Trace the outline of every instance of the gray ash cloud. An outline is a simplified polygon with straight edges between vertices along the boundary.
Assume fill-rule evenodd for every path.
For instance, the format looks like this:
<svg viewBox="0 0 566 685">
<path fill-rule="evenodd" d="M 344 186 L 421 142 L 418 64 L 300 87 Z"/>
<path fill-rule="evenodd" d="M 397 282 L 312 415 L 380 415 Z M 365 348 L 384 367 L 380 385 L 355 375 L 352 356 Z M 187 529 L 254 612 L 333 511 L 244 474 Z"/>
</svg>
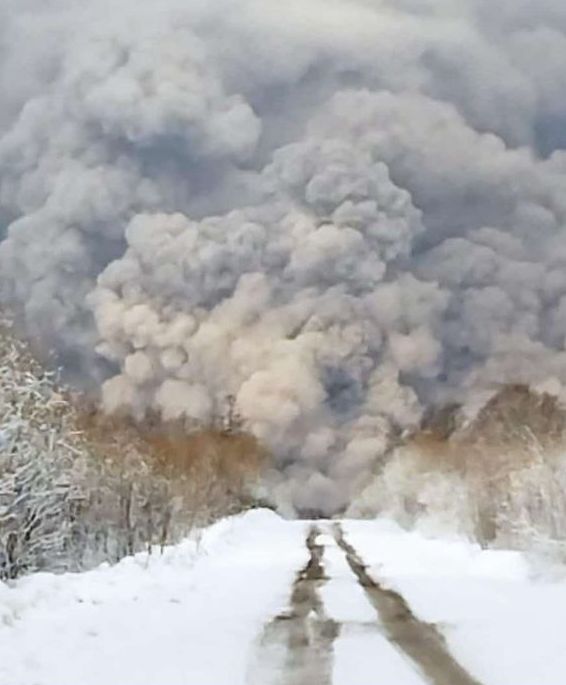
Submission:
<svg viewBox="0 0 566 685">
<path fill-rule="evenodd" d="M 70 373 L 98 389 L 104 407 L 143 416 L 149 410 L 169 419 L 186 418 L 205 423 L 222 411 L 230 395 L 247 427 L 273 450 L 278 465 L 270 480 L 275 498 L 292 506 L 332 511 L 345 505 L 363 486 L 392 435 L 414 427 L 430 406 L 454 401 L 467 403 L 501 383 L 523 383 L 562 395 L 566 378 L 566 76 L 566 7 L 560 2 L 462 0 L 446 2 L 315 0 L 130 1 L 6 0 L 0 9 L 0 283 L 2 299 L 15 309 L 29 335 L 57 354 Z"/>
</svg>

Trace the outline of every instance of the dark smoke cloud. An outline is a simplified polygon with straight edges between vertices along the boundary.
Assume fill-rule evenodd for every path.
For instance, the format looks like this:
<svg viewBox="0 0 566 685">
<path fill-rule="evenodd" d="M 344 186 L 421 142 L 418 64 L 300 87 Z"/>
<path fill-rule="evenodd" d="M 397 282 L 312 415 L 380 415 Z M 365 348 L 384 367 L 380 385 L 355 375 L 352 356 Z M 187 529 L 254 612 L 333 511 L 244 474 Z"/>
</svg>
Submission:
<svg viewBox="0 0 566 685">
<path fill-rule="evenodd" d="M 331 511 L 345 504 L 360 490 L 392 435 L 415 426 L 428 406 L 449 401 L 472 402 L 499 383 L 522 382 L 563 394 L 566 370 L 566 6 L 559 2 L 462 0 L 382 2 L 365 0 L 221 0 L 114 1 L 6 0 L 0 9 L 0 282 L 3 300 L 15 307 L 30 336 L 57 353 L 69 372 L 98 386 L 105 408 L 206 422 L 223 411 L 230 395 L 247 426 L 276 452 L 279 467 L 270 484 L 279 502 Z"/>
</svg>

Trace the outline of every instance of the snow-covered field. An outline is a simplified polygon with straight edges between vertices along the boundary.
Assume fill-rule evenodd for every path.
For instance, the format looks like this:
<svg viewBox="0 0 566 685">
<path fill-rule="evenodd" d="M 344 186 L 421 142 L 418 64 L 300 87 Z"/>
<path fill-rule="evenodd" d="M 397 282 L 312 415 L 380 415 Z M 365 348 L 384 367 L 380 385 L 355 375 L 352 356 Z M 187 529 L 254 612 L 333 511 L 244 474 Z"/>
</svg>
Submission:
<svg viewBox="0 0 566 685">
<path fill-rule="evenodd" d="M 314 551 L 305 544 L 311 523 L 284 521 L 269 511 L 255 511 L 217 523 L 202 533 L 199 540 L 188 540 L 148 559 L 144 554 L 82 574 L 57 576 L 41 574 L 21 579 L 12 586 L 0 584 L 0 685 L 256 685 L 327 685 L 418 685 L 427 682 L 418 667 L 387 636 L 387 631 L 347 562 L 330 522 L 317 522 L 316 546 L 321 552 L 323 575 L 313 580 L 317 599 L 311 612 L 295 581 Z M 416 533 L 408 533 L 387 522 L 344 521 L 342 526 L 346 539 L 367 565 L 372 577 L 403 595 L 417 619 L 438 625 L 454 658 L 481 685 L 563 685 L 566 681 L 566 581 L 535 579 L 521 554 L 501 551 L 483 551 L 469 543 L 428 540 Z M 328 646 L 330 675 L 309 681 L 291 668 L 292 632 L 285 633 L 292 624 L 307 636 L 316 633 L 316 622 L 334 627 L 319 644 Z M 300 624 L 293 624 L 291 613 L 305 610 Z M 308 573 L 299 578 L 311 583 Z M 300 658 L 309 658 L 308 648 Z"/>
</svg>

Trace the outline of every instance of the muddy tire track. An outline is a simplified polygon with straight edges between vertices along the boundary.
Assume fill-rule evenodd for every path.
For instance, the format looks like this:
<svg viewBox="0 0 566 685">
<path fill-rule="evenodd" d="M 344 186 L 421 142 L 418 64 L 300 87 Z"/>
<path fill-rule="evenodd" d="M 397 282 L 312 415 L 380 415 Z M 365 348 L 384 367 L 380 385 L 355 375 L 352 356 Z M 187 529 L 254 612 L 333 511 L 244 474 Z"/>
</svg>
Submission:
<svg viewBox="0 0 566 685">
<path fill-rule="evenodd" d="M 311 527 L 306 542 L 309 553 L 309 559 L 305 567 L 298 573 L 292 589 L 289 610 L 278 616 L 266 626 L 259 645 L 260 656 L 249 673 L 247 680 L 247 685 L 332 685 L 333 645 L 339 633 L 340 626 L 326 615 L 319 591 L 326 581 L 322 562 L 324 547 L 316 542 L 319 531 L 317 527 Z M 276 654 L 283 646 L 285 655 L 278 669 Z"/>
<path fill-rule="evenodd" d="M 405 599 L 398 593 L 382 586 L 372 577 L 356 551 L 346 540 L 341 526 L 337 524 L 332 527 L 337 544 L 344 552 L 349 565 L 365 592 L 368 599 L 378 614 L 388 640 L 412 660 L 432 685 L 481 685 L 451 655 L 443 636 L 434 625 L 421 621 L 414 615 Z M 379 667 L 376 663 L 376 675 Z"/>
</svg>

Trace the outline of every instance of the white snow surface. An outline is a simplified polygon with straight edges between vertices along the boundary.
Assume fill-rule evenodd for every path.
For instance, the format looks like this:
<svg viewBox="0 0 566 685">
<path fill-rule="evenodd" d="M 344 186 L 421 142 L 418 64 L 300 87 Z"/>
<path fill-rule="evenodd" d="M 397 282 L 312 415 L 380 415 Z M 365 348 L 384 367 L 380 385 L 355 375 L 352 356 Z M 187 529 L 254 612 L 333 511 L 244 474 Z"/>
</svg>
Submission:
<svg viewBox="0 0 566 685">
<path fill-rule="evenodd" d="M 22 579 L 12 589 L 0 583 L 0 685 L 228 685 L 244 683 L 246 670 L 255 639 L 263 624 L 285 607 L 296 570 L 304 565 L 308 556 L 304 544 L 305 524 L 284 521 L 271 512 L 262 510 L 221 521 L 205 531 L 199 543 L 191 539 L 167 550 L 163 556 L 149 559 L 144 553 L 125 560 L 113 567 L 101 567 L 88 573 L 60 575 L 39 574 Z"/>
<path fill-rule="evenodd" d="M 112 567 L 105 565 L 83 574 L 35 574 L 9 585 L 0 583 L 0 685 L 247 685 L 258 680 L 249 674 L 261 651 L 263 630 L 275 617 L 288 611 L 293 582 L 309 556 L 304 542 L 311 523 L 286 521 L 263 509 L 220 521 L 197 536 L 165 550 L 164 555 L 139 554 Z M 388 521 L 343 521 L 344 533 L 377 581 L 401 593 L 419 618 L 436 624 L 445 635 L 453 655 L 483 685 L 564 685 L 566 680 L 566 580 L 534 578 L 532 568 L 521 553 L 483 550 L 469 542 L 426 539 L 421 533 L 407 533 Z M 335 542 L 330 522 L 317 522 L 326 580 L 319 590 L 326 614 L 341 626 L 334 645 L 332 685 L 421 685 L 425 682 L 414 664 L 387 640 L 383 627 Z M 273 669 L 285 669 L 285 643 L 274 654 Z M 288 685 L 283 675 L 276 681 Z"/>
<path fill-rule="evenodd" d="M 564 685 L 566 681 L 566 580 L 546 580 L 534 577 L 530 565 L 521 553 L 512 551 L 482 550 L 479 546 L 462 541 L 431 540 L 418 533 L 405 532 L 391 521 L 344 521 L 346 537 L 366 563 L 372 577 L 403 595 L 418 618 L 438 625 L 445 636 L 452 653 L 463 667 L 484 685 Z"/>
<path fill-rule="evenodd" d="M 334 647 L 333 685 L 373 685 L 377 680 L 385 685 L 424 685 L 425 681 L 413 665 L 386 639 L 375 610 L 367 600 L 364 592 L 349 567 L 344 554 L 339 548 L 332 535 L 319 535 L 318 542 L 325 545 L 324 562 L 325 575 L 328 579 L 320 593 L 329 616 L 342 626 Z"/>
</svg>

